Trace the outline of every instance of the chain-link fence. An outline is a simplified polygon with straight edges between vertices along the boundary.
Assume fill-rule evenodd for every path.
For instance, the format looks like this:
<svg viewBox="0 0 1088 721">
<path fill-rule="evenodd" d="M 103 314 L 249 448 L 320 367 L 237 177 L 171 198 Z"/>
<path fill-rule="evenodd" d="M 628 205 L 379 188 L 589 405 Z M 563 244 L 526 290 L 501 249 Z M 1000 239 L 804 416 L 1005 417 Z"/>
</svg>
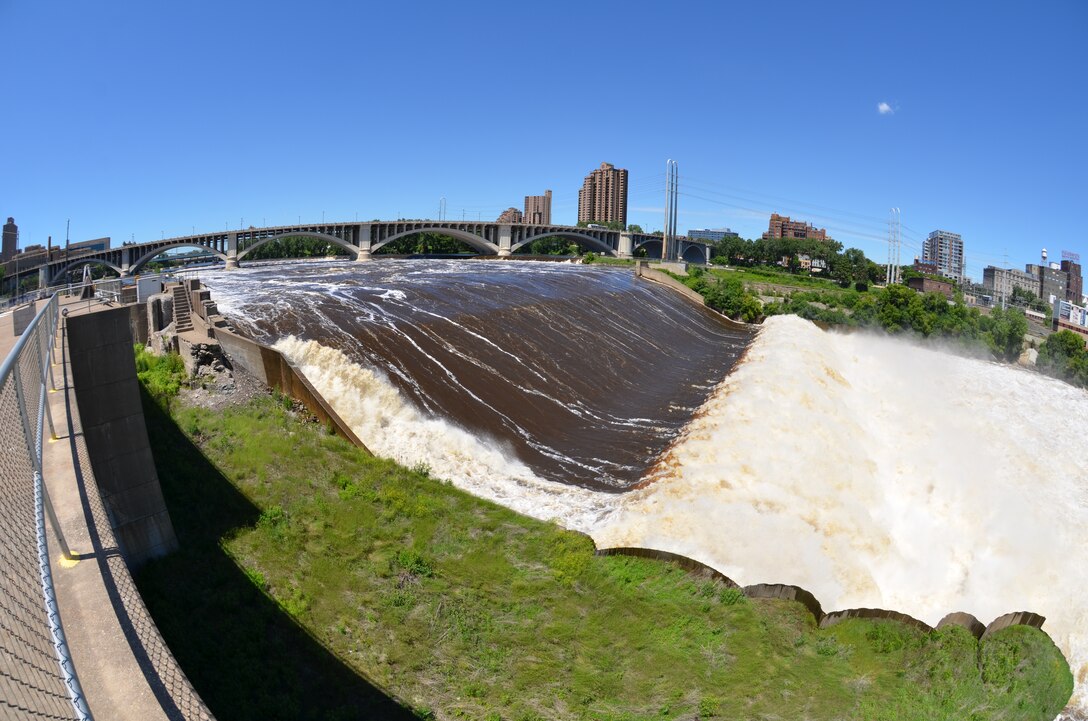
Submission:
<svg viewBox="0 0 1088 721">
<path fill-rule="evenodd" d="M 55 530 L 56 526 L 42 478 L 42 445 L 48 428 L 52 426 L 47 403 L 47 387 L 54 384 L 51 365 L 58 320 L 58 298 L 55 294 L 27 327 L 0 368 L 0 578 L 0 718 L 91 719 L 68 649 L 56 605 L 46 537 L 45 515 L 48 511 Z"/>
</svg>

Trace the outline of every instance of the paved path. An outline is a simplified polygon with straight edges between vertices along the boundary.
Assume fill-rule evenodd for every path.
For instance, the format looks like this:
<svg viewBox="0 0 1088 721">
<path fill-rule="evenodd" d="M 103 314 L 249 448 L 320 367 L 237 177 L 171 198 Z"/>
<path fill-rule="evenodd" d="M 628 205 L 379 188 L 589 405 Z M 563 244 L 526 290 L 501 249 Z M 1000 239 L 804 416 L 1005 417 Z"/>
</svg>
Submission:
<svg viewBox="0 0 1088 721">
<path fill-rule="evenodd" d="M 47 395 L 58 440 L 47 441 L 43 453 L 43 476 L 67 542 L 79 561 L 65 561 L 50 527 L 47 532 L 59 609 L 73 660 L 91 712 L 100 721 L 183 721 L 213 718 L 173 659 L 144 606 L 117 546 L 95 483 L 82 434 L 62 332 L 54 349 L 56 363 L 52 369 L 56 390 Z M 10 314 L 0 317 L 0 357 L 5 357 L 16 341 Z M 106 307 L 96 302 L 69 300 L 61 302 L 72 316 Z"/>
</svg>

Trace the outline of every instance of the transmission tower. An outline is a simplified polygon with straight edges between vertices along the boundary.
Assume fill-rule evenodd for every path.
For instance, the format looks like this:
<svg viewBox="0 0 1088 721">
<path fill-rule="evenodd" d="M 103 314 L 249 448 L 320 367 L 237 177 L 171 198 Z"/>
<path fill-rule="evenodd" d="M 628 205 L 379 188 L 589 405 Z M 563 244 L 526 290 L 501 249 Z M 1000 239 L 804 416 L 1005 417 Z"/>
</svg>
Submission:
<svg viewBox="0 0 1088 721">
<path fill-rule="evenodd" d="M 899 208 L 891 208 L 889 216 L 888 255 L 886 274 L 886 286 L 901 282 L 901 263 L 900 259 L 901 241 L 901 214 Z"/>
<path fill-rule="evenodd" d="M 678 183 L 678 166 L 676 161 L 669 159 L 667 163 L 666 180 L 666 198 L 665 223 L 662 250 L 662 261 L 672 260 L 676 250 L 674 246 L 676 241 Z"/>
</svg>

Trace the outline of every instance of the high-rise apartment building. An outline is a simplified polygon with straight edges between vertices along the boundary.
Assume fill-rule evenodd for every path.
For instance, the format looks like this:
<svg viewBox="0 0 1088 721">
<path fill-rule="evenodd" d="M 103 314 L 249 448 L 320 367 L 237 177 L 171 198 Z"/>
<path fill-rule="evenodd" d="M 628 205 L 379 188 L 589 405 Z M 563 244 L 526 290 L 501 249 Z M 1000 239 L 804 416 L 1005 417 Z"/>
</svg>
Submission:
<svg viewBox="0 0 1088 721">
<path fill-rule="evenodd" d="M 528 224 L 551 225 L 551 208 L 552 190 L 545 190 L 545 194 L 540 196 L 525 196 L 524 211 L 524 222 Z"/>
<path fill-rule="evenodd" d="M 1076 261 L 1069 259 L 1061 260 L 1060 269 L 1067 274 L 1066 300 L 1073 304 L 1078 305 L 1083 304 L 1083 281 L 1081 265 Z"/>
<path fill-rule="evenodd" d="M 826 229 L 816 229 L 811 223 L 796 221 L 787 216 L 783 216 L 773 213 L 770 217 L 768 231 L 763 234 L 763 239 L 779 239 L 783 238 L 798 239 L 812 239 L 827 240 Z"/>
<path fill-rule="evenodd" d="M 923 242 L 923 262 L 935 264 L 940 274 L 958 281 L 964 281 L 964 247 L 962 237 L 958 234 L 942 230 L 936 230 L 931 232 Z"/>
<path fill-rule="evenodd" d="M 2 239 L 2 249 L 0 249 L 0 262 L 5 262 L 13 258 L 16 253 L 18 238 L 18 228 L 14 221 L 13 217 L 7 217 L 7 223 L 3 226 Z"/>
<path fill-rule="evenodd" d="M 689 229 L 686 237 L 690 240 L 704 240 L 714 242 L 720 241 L 727 237 L 739 237 L 739 235 L 727 228 L 719 228 L 715 229 Z"/>
<path fill-rule="evenodd" d="M 513 207 L 509 207 L 499 215 L 496 221 L 498 223 L 506 223 L 519 224 L 523 222 L 523 217 L 521 211 Z"/>
<path fill-rule="evenodd" d="M 578 213 L 578 222 L 603 223 L 618 221 L 626 229 L 627 219 L 627 205 L 628 171 L 624 169 L 618 169 L 608 163 L 602 163 L 599 169 L 592 171 L 585 179 L 582 188 L 579 192 Z"/>
</svg>

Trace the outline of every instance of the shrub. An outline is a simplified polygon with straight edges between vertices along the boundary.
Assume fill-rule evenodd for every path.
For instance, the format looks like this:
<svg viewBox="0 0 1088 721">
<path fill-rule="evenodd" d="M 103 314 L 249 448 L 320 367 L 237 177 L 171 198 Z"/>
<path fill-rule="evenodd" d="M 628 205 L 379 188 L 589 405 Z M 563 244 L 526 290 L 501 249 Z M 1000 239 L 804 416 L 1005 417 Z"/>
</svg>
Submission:
<svg viewBox="0 0 1088 721">
<path fill-rule="evenodd" d="M 165 408 L 180 390 L 181 384 L 186 381 L 187 375 L 180 355 L 172 353 L 159 356 L 148 351 L 144 346 L 137 344 L 134 348 L 136 370 L 138 379 L 143 387 L 156 403 Z"/>
<path fill-rule="evenodd" d="M 398 551 L 390 562 L 391 570 L 396 571 L 399 569 L 418 577 L 432 577 L 434 574 L 434 570 L 429 560 L 417 551 L 409 549 Z"/>
</svg>

